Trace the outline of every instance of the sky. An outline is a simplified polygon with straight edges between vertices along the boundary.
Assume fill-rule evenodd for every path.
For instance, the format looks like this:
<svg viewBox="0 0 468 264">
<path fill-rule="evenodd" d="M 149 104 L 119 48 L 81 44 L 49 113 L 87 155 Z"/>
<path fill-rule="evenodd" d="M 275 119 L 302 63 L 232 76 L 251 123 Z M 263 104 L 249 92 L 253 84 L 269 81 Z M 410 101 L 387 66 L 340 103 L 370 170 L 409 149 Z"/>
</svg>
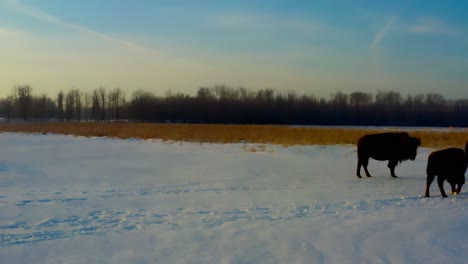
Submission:
<svg viewBox="0 0 468 264">
<path fill-rule="evenodd" d="M 239 1 L 141 0 L 137 1 L 109 0 L 83 0 L 77 1 L 55 0 L 0 0 L 0 97 L 8 96 L 16 85 L 30 84 L 36 94 L 45 94 L 55 97 L 59 90 L 79 89 L 86 92 L 101 87 L 108 89 L 121 88 L 129 94 L 140 88 L 162 96 L 168 91 L 195 94 L 199 87 L 209 87 L 220 84 L 254 90 L 268 88 L 283 91 L 294 90 L 298 93 L 326 97 L 337 91 L 348 93 L 359 91 L 373 93 L 391 90 L 406 94 L 440 93 L 447 98 L 468 98 L 468 18 L 468 8 L 464 1 L 403 0 L 383 1 L 321 0 L 309 1 L 301 0 Z"/>
</svg>

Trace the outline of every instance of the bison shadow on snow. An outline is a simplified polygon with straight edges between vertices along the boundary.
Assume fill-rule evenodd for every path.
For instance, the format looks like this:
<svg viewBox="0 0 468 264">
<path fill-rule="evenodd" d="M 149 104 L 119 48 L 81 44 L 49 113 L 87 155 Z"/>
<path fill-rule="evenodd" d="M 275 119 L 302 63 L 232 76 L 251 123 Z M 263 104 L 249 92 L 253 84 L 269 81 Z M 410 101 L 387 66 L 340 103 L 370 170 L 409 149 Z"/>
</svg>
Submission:
<svg viewBox="0 0 468 264">
<path fill-rule="evenodd" d="M 416 159 L 417 149 L 421 144 L 420 140 L 414 137 L 410 137 L 408 133 L 404 132 L 389 132 L 385 133 L 371 134 L 363 136 L 358 140 L 357 147 L 358 162 L 357 167 L 357 177 L 362 178 L 360 172 L 362 165 L 368 178 L 371 176 L 367 168 L 370 158 L 381 161 L 385 161 L 388 160 L 388 165 L 392 177 L 397 177 L 394 170 L 398 163 L 408 159 L 412 160 Z"/>
<path fill-rule="evenodd" d="M 427 172 L 427 178 L 425 196 L 430 198 L 429 189 L 431 184 L 437 175 L 437 181 L 442 197 L 447 197 L 443 187 L 444 180 L 447 180 L 451 186 L 452 194 L 456 195 L 460 193 L 462 187 L 465 182 L 465 173 L 467 169 L 468 161 L 466 153 L 468 153 L 468 142 L 465 145 L 465 150 L 458 148 L 449 148 L 433 152 L 429 155 L 426 172 Z"/>
</svg>

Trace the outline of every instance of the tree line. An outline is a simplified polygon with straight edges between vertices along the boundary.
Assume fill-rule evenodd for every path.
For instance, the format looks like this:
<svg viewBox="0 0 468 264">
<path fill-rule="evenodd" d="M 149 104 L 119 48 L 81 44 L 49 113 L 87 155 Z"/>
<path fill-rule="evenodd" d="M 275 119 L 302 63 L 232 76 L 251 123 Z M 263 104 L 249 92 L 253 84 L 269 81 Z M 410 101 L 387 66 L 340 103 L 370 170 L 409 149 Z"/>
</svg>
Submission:
<svg viewBox="0 0 468 264">
<path fill-rule="evenodd" d="M 120 88 L 108 90 L 102 87 L 86 93 L 76 89 L 60 92 L 52 98 L 46 95 L 33 95 L 32 89 L 28 84 L 14 87 L 12 94 L 0 100 L 0 116 L 7 120 L 79 122 L 108 122 L 117 121 L 228 124 L 280 124 L 297 125 L 400 126 L 446 126 L 468 127 L 468 99 L 447 100 L 441 94 L 433 93 L 402 96 L 398 91 L 380 91 L 375 93 L 353 92 L 349 94 L 340 92 L 333 93 L 327 98 L 319 98 L 312 95 L 298 94 L 294 91 L 281 92 L 271 89 L 249 90 L 242 87 L 234 88 L 222 85 L 199 88 L 195 95 L 168 92 L 163 96 L 158 96 L 149 91 L 141 90 L 136 91 L 127 98 L 127 94 Z"/>
</svg>

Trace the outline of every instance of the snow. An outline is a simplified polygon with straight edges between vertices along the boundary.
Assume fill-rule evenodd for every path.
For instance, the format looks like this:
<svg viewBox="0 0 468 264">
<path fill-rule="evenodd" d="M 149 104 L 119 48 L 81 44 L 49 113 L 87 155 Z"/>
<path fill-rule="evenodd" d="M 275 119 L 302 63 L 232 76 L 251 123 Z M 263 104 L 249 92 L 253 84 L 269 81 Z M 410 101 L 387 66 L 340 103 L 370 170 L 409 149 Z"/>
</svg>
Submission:
<svg viewBox="0 0 468 264">
<path fill-rule="evenodd" d="M 396 167 L 397 179 L 391 178 L 385 162 L 370 160 L 369 170 L 374 177 L 358 179 L 355 175 L 357 151 L 353 145 L 330 146 L 301 146 L 285 147 L 273 145 L 237 144 L 206 144 L 171 142 L 152 140 L 123 140 L 52 135 L 33 135 L 2 133 L 0 138 L 0 258 L 2 263 L 445 263 L 465 263 L 468 256 L 468 214 L 466 209 L 467 195 L 464 190 L 457 196 L 442 199 L 436 183 L 431 186 L 431 198 L 423 197 L 425 186 L 425 168 L 428 156 L 432 149 L 420 148 L 416 160 L 403 162 Z"/>
</svg>

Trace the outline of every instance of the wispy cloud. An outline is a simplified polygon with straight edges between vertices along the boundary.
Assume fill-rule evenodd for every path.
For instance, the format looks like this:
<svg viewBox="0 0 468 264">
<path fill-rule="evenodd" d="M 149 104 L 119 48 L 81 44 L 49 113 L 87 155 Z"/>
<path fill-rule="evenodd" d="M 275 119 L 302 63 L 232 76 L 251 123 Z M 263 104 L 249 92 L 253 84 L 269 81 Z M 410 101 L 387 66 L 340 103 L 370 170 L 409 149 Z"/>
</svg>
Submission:
<svg viewBox="0 0 468 264">
<path fill-rule="evenodd" d="M 392 16 L 391 18 L 390 16 L 383 28 L 380 29 L 374 37 L 371 43 L 370 48 L 371 50 L 375 50 L 378 49 L 381 44 L 381 43 L 388 33 L 389 32 L 390 32 L 397 19 L 395 16 Z"/>
<path fill-rule="evenodd" d="M 57 17 L 56 17 L 41 10 L 30 5 L 28 5 L 19 0 L 6 0 L 5 3 L 9 8 L 17 12 L 37 19 L 43 21 L 66 28 L 72 30 L 96 37 L 100 39 L 105 40 L 118 45 L 136 50 L 151 52 L 156 52 L 155 50 L 144 47 L 134 42 L 116 37 L 105 33 L 100 32 L 79 24 L 66 22 Z"/>
<path fill-rule="evenodd" d="M 381 49 L 382 43 L 387 36 L 389 32 L 393 29 L 395 22 L 396 24 L 397 17 L 393 16 L 390 16 L 385 24 L 374 36 L 370 45 L 370 55 L 371 63 L 375 72 L 380 75 L 382 74 Z"/>
<path fill-rule="evenodd" d="M 460 31 L 454 27 L 440 20 L 433 18 L 424 18 L 419 20 L 416 24 L 409 26 L 408 31 L 412 33 L 425 35 L 429 35 L 448 36 L 455 37 L 460 35 Z"/>
<path fill-rule="evenodd" d="M 209 23 L 218 28 L 226 30 L 277 30 L 308 34 L 320 31 L 324 27 L 320 23 L 306 19 L 259 13 L 252 13 L 229 12 L 215 15 L 209 18 Z"/>
</svg>

